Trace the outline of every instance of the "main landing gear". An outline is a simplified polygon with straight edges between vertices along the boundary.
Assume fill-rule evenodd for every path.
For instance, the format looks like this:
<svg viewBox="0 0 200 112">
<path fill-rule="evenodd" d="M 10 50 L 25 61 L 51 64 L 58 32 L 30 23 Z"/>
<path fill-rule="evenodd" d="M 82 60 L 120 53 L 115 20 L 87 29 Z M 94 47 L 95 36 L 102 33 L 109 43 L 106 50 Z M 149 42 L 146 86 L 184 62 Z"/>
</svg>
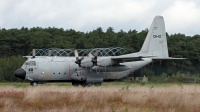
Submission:
<svg viewBox="0 0 200 112">
<path fill-rule="evenodd" d="M 79 86 L 79 82 L 72 82 L 72 85 L 75 87 Z"/>
<path fill-rule="evenodd" d="M 94 86 L 101 86 L 101 83 L 99 81 L 98 83 L 94 83 Z"/>
<path fill-rule="evenodd" d="M 96 83 L 92 83 L 82 82 L 72 82 L 72 84 L 75 88 L 76 87 L 80 85 L 83 87 L 89 87 L 93 85 L 96 86 L 101 86 L 101 82 Z"/>
</svg>

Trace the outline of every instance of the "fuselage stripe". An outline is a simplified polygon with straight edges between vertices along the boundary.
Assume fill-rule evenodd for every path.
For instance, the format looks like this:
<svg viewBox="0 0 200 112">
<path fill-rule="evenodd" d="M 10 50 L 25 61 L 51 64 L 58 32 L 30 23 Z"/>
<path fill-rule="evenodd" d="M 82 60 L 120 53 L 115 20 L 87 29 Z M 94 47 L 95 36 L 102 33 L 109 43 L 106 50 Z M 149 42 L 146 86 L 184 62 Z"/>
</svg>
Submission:
<svg viewBox="0 0 200 112">
<path fill-rule="evenodd" d="M 68 80 L 70 77 L 70 65 L 68 68 Z"/>
</svg>

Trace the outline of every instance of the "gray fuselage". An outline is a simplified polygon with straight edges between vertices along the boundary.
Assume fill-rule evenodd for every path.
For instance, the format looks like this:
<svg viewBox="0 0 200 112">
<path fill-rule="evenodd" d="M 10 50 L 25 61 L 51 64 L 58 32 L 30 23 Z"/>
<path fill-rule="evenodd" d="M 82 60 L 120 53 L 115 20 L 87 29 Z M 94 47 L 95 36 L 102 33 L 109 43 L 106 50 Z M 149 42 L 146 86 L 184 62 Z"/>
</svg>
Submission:
<svg viewBox="0 0 200 112">
<path fill-rule="evenodd" d="M 102 80 L 100 82 L 104 81 L 120 79 L 128 75 L 138 69 L 152 62 L 152 58 L 143 58 L 143 61 L 139 61 L 120 63 L 119 65 L 101 66 L 88 67 L 86 68 L 80 67 L 76 64 L 75 63 L 75 58 L 73 57 L 46 57 L 42 58 L 37 58 L 29 59 L 23 64 L 21 68 L 25 70 L 26 72 L 25 80 L 39 82 L 62 82 L 81 81 L 89 81 L 88 79 Z"/>
</svg>

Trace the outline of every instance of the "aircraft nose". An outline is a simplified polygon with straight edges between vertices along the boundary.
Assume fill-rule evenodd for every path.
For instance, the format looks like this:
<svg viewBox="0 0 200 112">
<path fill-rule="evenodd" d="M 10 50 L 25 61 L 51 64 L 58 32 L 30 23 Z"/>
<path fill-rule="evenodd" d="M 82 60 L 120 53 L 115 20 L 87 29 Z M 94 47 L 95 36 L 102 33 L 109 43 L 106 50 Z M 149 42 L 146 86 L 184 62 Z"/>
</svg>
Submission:
<svg viewBox="0 0 200 112">
<path fill-rule="evenodd" d="M 24 80 L 26 75 L 26 71 L 24 69 L 20 68 L 16 70 L 15 69 L 14 75 L 19 78 Z"/>
</svg>

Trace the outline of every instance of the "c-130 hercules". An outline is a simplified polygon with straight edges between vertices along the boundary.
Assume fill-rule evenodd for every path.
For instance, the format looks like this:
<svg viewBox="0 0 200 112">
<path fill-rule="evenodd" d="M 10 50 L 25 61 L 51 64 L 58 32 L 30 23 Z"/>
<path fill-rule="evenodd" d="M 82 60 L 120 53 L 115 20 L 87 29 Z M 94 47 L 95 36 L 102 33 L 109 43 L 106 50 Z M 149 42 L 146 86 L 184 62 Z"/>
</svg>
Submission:
<svg viewBox="0 0 200 112">
<path fill-rule="evenodd" d="M 72 82 L 72 86 L 86 86 L 94 84 L 94 85 L 99 86 L 104 81 L 111 81 L 115 80 L 120 79 L 139 69 L 152 62 L 158 60 L 185 59 L 183 58 L 175 58 L 169 57 L 168 53 L 168 49 L 166 35 L 164 20 L 162 16 L 156 16 L 154 19 L 152 24 L 148 33 L 141 49 L 139 52 L 123 55 L 118 56 L 114 56 L 98 57 L 99 50 L 93 55 L 89 53 L 87 57 L 81 58 L 80 59 L 76 50 L 74 52 L 76 57 L 51 57 L 45 56 L 47 57 L 33 56 L 31 59 L 31 56 L 23 56 L 29 59 L 24 62 L 21 68 L 17 69 L 14 73 L 15 76 L 23 80 L 30 81 L 31 86 L 35 86 L 39 83 L 52 82 Z"/>
</svg>

